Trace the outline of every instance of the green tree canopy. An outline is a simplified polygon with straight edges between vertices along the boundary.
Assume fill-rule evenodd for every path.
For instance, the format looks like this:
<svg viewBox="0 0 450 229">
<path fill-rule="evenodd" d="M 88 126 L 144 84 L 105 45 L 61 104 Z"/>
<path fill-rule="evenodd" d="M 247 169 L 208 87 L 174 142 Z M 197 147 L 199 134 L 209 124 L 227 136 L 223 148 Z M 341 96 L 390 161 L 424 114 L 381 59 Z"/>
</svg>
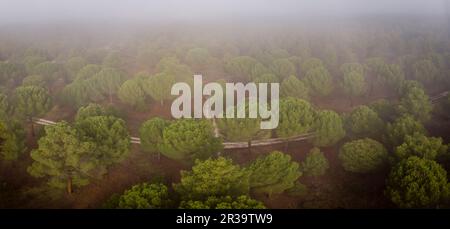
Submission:
<svg viewBox="0 0 450 229">
<path fill-rule="evenodd" d="M 251 81 L 253 76 L 252 71 L 254 67 L 258 62 L 258 61 L 251 57 L 247 56 L 240 56 L 232 58 L 225 63 L 225 71 L 230 74 L 231 74 L 234 79 L 242 80 L 247 81 Z"/>
<path fill-rule="evenodd" d="M 423 85 L 419 82 L 414 80 L 403 80 L 398 89 L 398 94 L 400 97 L 400 98 L 405 96 L 406 95 L 412 90 L 416 88 L 423 90 L 425 90 L 424 89 Z"/>
<path fill-rule="evenodd" d="M 214 130 L 211 123 L 207 120 L 180 119 L 176 121 L 163 130 L 163 141 L 160 149 L 162 154 L 170 158 L 183 161 L 191 161 L 195 159 L 205 159 L 222 149 L 222 141 L 214 136 Z"/>
<path fill-rule="evenodd" d="M 254 81 L 256 83 L 277 83 L 279 82 L 279 78 L 275 75 L 271 73 L 264 73 L 255 78 Z M 282 93 L 282 88 L 280 93 Z"/>
<path fill-rule="evenodd" d="M 186 62 L 192 66 L 196 66 L 196 67 L 200 66 L 204 66 L 208 64 L 210 60 L 211 57 L 209 53 L 208 49 L 202 48 L 191 48 L 187 53 L 185 57 Z"/>
<path fill-rule="evenodd" d="M 36 86 L 40 87 L 45 88 L 47 84 L 46 80 L 43 76 L 39 75 L 30 75 L 26 77 L 22 80 L 22 86 Z"/>
<path fill-rule="evenodd" d="M 320 148 L 314 147 L 307 155 L 305 160 L 301 163 L 301 170 L 306 176 L 310 176 L 314 177 L 324 175 L 328 169 L 329 168 L 329 164 L 327 159 L 324 155 L 322 151 L 321 153 Z"/>
<path fill-rule="evenodd" d="M 375 171 L 379 169 L 384 166 L 387 161 L 388 153 L 384 146 L 380 143 L 376 141 L 369 138 L 363 138 L 365 139 L 356 140 L 349 142 L 345 143 L 341 148 L 339 152 L 339 158 L 345 170 L 352 172 L 361 173 L 366 173 Z"/>
<path fill-rule="evenodd" d="M 322 48 L 322 56 L 321 54 L 324 63 L 328 68 L 333 69 L 337 68 L 338 62 L 338 55 L 336 47 L 332 44 L 325 44 L 325 47 Z"/>
<path fill-rule="evenodd" d="M 145 110 L 146 106 L 145 92 L 142 87 L 143 83 L 143 80 L 136 78 L 135 79 L 131 79 L 124 82 L 120 87 L 118 91 L 118 96 L 121 101 L 132 106 L 135 109 L 140 111 Z"/>
<path fill-rule="evenodd" d="M 333 145 L 343 138 L 346 133 L 343 124 L 342 118 L 336 112 L 329 110 L 323 110 L 318 112 L 314 120 L 313 129 L 315 133 L 315 137 L 312 139 L 312 143 L 316 146 L 320 147 L 325 146 L 329 146 Z"/>
<path fill-rule="evenodd" d="M 76 127 L 79 131 L 83 141 L 95 143 L 94 154 L 97 160 L 99 160 L 103 165 L 108 166 L 120 161 L 126 157 L 129 151 L 130 143 L 130 136 L 127 130 L 124 120 L 113 116 L 94 116 L 76 121 Z"/>
<path fill-rule="evenodd" d="M 101 77 L 107 77 L 108 71 L 102 71 L 101 67 L 97 65 L 87 65 L 79 71 L 76 80 L 66 86 L 63 91 L 63 95 L 65 95 L 65 99 L 77 107 L 83 106 L 90 102 L 98 102 L 105 99 L 105 97 L 108 93 L 105 82 L 102 82 Z M 118 75 L 113 75 L 111 79 L 106 82 L 108 83 L 113 82 Z M 114 93 L 116 92 L 111 92 L 111 97 Z"/>
<path fill-rule="evenodd" d="M 343 89 L 344 93 L 348 95 L 351 98 L 363 95 L 366 91 L 367 87 L 364 76 L 360 71 L 359 71 L 354 70 L 347 73 L 344 73 L 343 80 L 342 78 L 341 86 Z"/>
<path fill-rule="evenodd" d="M 23 62 L 25 66 L 26 72 L 29 74 L 33 74 L 33 70 L 35 66 L 36 66 L 39 64 L 47 61 L 47 59 L 41 56 L 37 55 L 29 55 L 31 56 L 26 56 L 23 61 Z"/>
<path fill-rule="evenodd" d="M 369 80 L 366 82 L 368 82 L 370 87 L 369 92 L 370 94 L 376 86 L 383 86 L 385 82 L 384 79 L 383 74 L 386 64 L 383 58 L 379 57 L 372 57 L 365 60 L 364 69 L 367 75 Z"/>
<path fill-rule="evenodd" d="M 281 193 L 290 188 L 292 188 L 297 180 L 302 174 L 299 169 L 299 164 L 291 160 L 291 156 L 278 151 L 274 151 L 267 155 L 259 158 L 249 165 L 248 169 L 250 176 L 250 188 L 256 192 L 260 192 L 268 194 L 270 196 L 273 194 L 277 194 Z"/>
<path fill-rule="evenodd" d="M 248 194 L 249 188 L 248 174 L 237 165 L 233 164 L 232 160 L 222 157 L 215 159 L 208 159 L 204 161 L 196 160 L 194 165 L 191 171 L 181 171 L 181 178 L 180 183 L 174 185 L 175 191 L 179 193 L 183 200 L 204 200 L 211 196 L 228 196 L 235 197 Z"/>
<path fill-rule="evenodd" d="M 290 137 L 306 133 L 311 130 L 313 125 L 315 112 L 310 104 L 306 101 L 299 99 L 288 97 L 280 101 L 280 115 L 279 124 L 276 130 L 277 137 Z"/>
<path fill-rule="evenodd" d="M 93 103 L 91 103 L 87 105 L 79 108 L 75 117 L 75 121 L 80 121 L 85 119 L 89 117 L 98 116 L 105 116 L 112 115 L 112 113 L 106 109 L 106 108 L 99 104 Z"/>
<path fill-rule="evenodd" d="M 112 96 L 116 94 L 117 91 L 121 85 L 124 80 L 124 77 L 121 72 L 113 68 L 108 67 L 104 68 L 99 72 L 97 73 L 92 77 L 95 79 L 95 84 L 97 89 L 103 94 L 108 96 L 110 104 L 111 102 L 112 104 Z"/>
<path fill-rule="evenodd" d="M 397 114 L 397 110 L 396 107 L 392 103 L 385 99 L 380 99 L 373 102 L 368 107 L 377 113 L 381 120 L 386 121 L 392 121 L 396 118 Z"/>
<path fill-rule="evenodd" d="M 422 133 L 426 133 L 426 131 L 422 124 L 410 116 L 403 116 L 399 118 L 398 118 L 392 123 L 388 123 L 387 126 L 387 132 L 385 137 L 387 142 L 393 147 L 395 147 L 403 143 L 406 136 L 414 134 L 416 132 Z"/>
<path fill-rule="evenodd" d="M 83 67 L 87 65 L 87 61 L 83 58 L 78 56 L 77 57 L 73 57 L 67 60 L 64 66 L 71 80 L 74 80 L 76 77 L 78 73 Z"/>
<path fill-rule="evenodd" d="M 301 68 L 302 72 L 306 74 L 309 71 L 313 69 L 318 68 L 324 67 L 324 65 L 322 61 L 320 59 L 316 58 L 308 58 L 301 64 Z"/>
<path fill-rule="evenodd" d="M 433 208 L 437 207 L 447 199 L 449 194 L 449 186 L 446 172 L 439 164 L 434 161 L 426 159 L 423 159 L 413 156 L 398 163 L 392 170 L 387 181 L 387 186 L 385 193 L 391 200 L 393 203 L 402 208 Z"/>
<path fill-rule="evenodd" d="M 275 60 L 278 59 L 288 58 L 290 55 L 288 51 L 284 49 L 278 48 L 270 48 L 270 49 L 262 51 L 263 50 L 257 50 L 257 52 L 262 52 L 262 54 L 257 55 L 259 60 L 261 60 L 263 63 L 268 65 Z"/>
<path fill-rule="evenodd" d="M 282 97 L 292 97 L 307 100 L 309 99 L 309 91 L 305 84 L 296 77 L 292 75 L 283 80 L 280 86 L 280 93 Z"/>
<path fill-rule="evenodd" d="M 18 64 L 7 61 L 0 61 L 0 81 L 1 85 L 12 85 L 16 82 L 20 82 L 20 81 L 25 74 L 26 76 L 26 74 L 23 70 L 23 68 L 19 65 Z"/>
<path fill-rule="evenodd" d="M 26 148 L 24 138 L 25 140 L 25 132 L 22 126 L 18 122 L 14 121 L 8 123 L 0 118 L 0 153 L 1 157 L 5 160 L 16 160 L 20 154 L 24 152 Z"/>
<path fill-rule="evenodd" d="M 310 91 L 313 95 L 320 96 L 325 96 L 331 93 L 332 89 L 333 89 L 332 78 L 330 74 L 326 68 L 324 67 L 318 67 L 310 70 L 306 72 L 305 78 L 303 80 Z"/>
<path fill-rule="evenodd" d="M 99 166 L 99 161 L 95 155 L 94 146 L 96 145 L 92 142 L 80 141 L 79 136 L 76 129 L 71 127 L 64 121 L 51 126 L 45 126 L 45 136 L 39 139 L 38 143 L 39 147 L 31 152 L 31 157 L 33 160 L 32 166 L 28 167 L 28 171 L 32 176 L 40 178 L 46 178 L 50 186 L 58 188 L 62 188 L 66 187 L 68 193 L 72 193 L 72 186 L 79 186 L 88 185 L 90 177 L 96 177 L 104 172 Z"/>
<path fill-rule="evenodd" d="M 144 151 L 152 153 L 157 153 L 161 150 L 159 148 L 163 141 L 163 133 L 164 129 L 171 123 L 169 121 L 158 117 L 156 117 L 149 120 L 148 120 L 142 124 L 139 130 L 141 143 L 141 146 Z"/>
<path fill-rule="evenodd" d="M 416 119 L 423 122 L 429 120 L 431 115 L 430 114 L 432 110 L 432 105 L 429 97 L 425 94 L 424 90 L 418 87 L 412 87 L 403 95 L 398 106 L 398 113 L 403 114 L 410 115 Z"/>
<path fill-rule="evenodd" d="M 277 59 L 272 62 L 269 67 L 272 72 L 279 77 L 280 80 L 282 80 L 292 75 L 296 75 L 297 71 L 297 70 L 294 64 L 286 58 L 282 58 L 284 59 Z"/>
<path fill-rule="evenodd" d="M 344 76 L 349 74 L 353 72 L 354 72 L 359 75 L 364 75 L 365 71 L 364 66 L 359 63 L 353 62 L 351 63 L 344 63 L 343 66 L 342 64 L 340 69 L 341 71 Z"/>
<path fill-rule="evenodd" d="M 415 132 L 414 134 L 405 136 L 404 141 L 401 145 L 397 146 L 395 150 L 395 156 L 400 160 L 405 159 L 411 156 L 417 156 L 425 159 L 434 160 L 440 156 L 444 155 L 448 151 L 448 146 L 444 144 L 442 138 L 428 137 L 421 133 Z"/>
<path fill-rule="evenodd" d="M 246 101 L 245 110 L 246 114 L 246 118 L 225 118 L 217 119 L 217 125 L 224 139 L 230 141 L 235 142 L 244 141 L 248 142 L 250 148 L 252 140 L 268 138 L 270 137 L 271 132 L 267 130 L 263 130 L 260 128 L 261 118 L 249 118 L 249 105 Z M 240 109 L 238 105 L 227 109 L 226 112 L 229 113 Z"/>
<path fill-rule="evenodd" d="M 404 80 L 405 76 L 401 66 L 400 66 L 396 64 L 386 64 L 383 69 L 381 73 L 382 75 L 383 84 L 387 86 L 392 90 L 398 90 Z"/>
<path fill-rule="evenodd" d="M 251 71 L 251 78 L 255 80 L 252 81 L 258 80 L 262 82 L 259 83 L 268 83 L 272 81 L 273 80 L 277 80 L 273 82 L 279 82 L 279 77 L 273 73 L 271 73 L 271 70 L 262 64 L 260 63 L 256 63 L 253 67 Z M 266 79 L 270 81 L 263 80 Z M 262 78 L 263 79 L 258 79 L 258 78 Z"/>
<path fill-rule="evenodd" d="M 172 98 L 171 92 L 171 88 L 174 83 L 176 82 L 175 77 L 174 75 L 163 72 L 152 76 L 145 81 L 143 89 L 150 97 L 156 101 L 159 101 L 163 106 L 165 100 Z"/>
<path fill-rule="evenodd" d="M 266 209 L 262 202 L 253 199 L 245 195 L 241 196 L 237 197 L 226 196 L 220 197 L 213 196 L 209 197 L 204 201 L 198 201 L 190 200 L 181 202 L 180 207 L 182 209 Z"/>
<path fill-rule="evenodd" d="M 33 117 L 40 116 L 46 113 L 50 110 L 51 106 L 51 99 L 49 95 L 47 90 L 43 88 L 35 86 L 22 86 L 16 88 L 15 93 L 15 112 L 21 117 L 28 120 L 31 126 L 32 130 L 32 134 L 34 135 L 34 127 L 32 119 Z"/>
<path fill-rule="evenodd" d="M 87 80 L 77 80 L 65 86 L 62 92 L 63 97 L 64 101 L 76 107 L 80 107 L 85 105 L 89 103 L 92 99 L 91 92 L 91 85 L 89 85 Z"/>
<path fill-rule="evenodd" d="M 157 65 L 157 69 L 160 74 L 164 73 L 164 74 L 174 78 L 173 80 L 177 82 L 185 82 L 189 83 L 191 82 L 193 77 L 193 73 L 189 66 L 180 63 L 180 61 L 175 57 L 166 57 L 161 59 Z M 169 92 L 170 95 L 170 90 L 171 84 L 168 90 Z"/>
<path fill-rule="evenodd" d="M 55 62 L 51 61 L 45 61 L 34 66 L 31 71 L 30 74 L 35 75 L 39 75 L 43 76 L 46 81 L 50 82 L 61 77 L 62 78 L 64 78 L 66 73 L 65 72 L 61 65 Z"/>
<path fill-rule="evenodd" d="M 383 121 L 379 117 L 377 113 L 370 108 L 364 105 L 361 105 L 352 110 L 350 114 L 347 116 L 345 121 L 347 129 L 353 136 L 368 137 L 375 137 L 379 135 L 383 129 L 384 125 Z"/>
<path fill-rule="evenodd" d="M 22 116 L 30 119 L 34 116 L 39 116 L 44 114 L 50 109 L 51 103 L 51 99 L 46 89 L 40 87 L 34 86 L 23 86 L 16 88 L 15 93 L 16 104 L 15 105 L 15 109 L 18 114 Z"/>
<path fill-rule="evenodd" d="M 9 113 L 10 109 L 8 98 L 5 94 L 0 92 L 0 120 L 5 120 L 9 117 Z"/>
<path fill-rule="evenodd" d="M 115 68 L 120 69 L 123 63 L 123 59 L 121 53 L 118 51 L 112 51 L 108 53 L 103 60 L 103 66 L 111 68 Z"/>
<path fill-rule="evenodd" d="M 78 71 L 76 76 L 75 80 L 85 80 L 91 78 L 96 74 L 102 70 L 102 67 L 99 65 L 91 64 L 87 64 Z"/>
<path fill-rule="evenodd" d="M 124 191 L 122 195 L 118 196 L 116 195 L 111 198 L 105 205 L 106 208 L 127 209 L 158 209 L 165 208 L 169 207 L 170 203 L 168 188 L 164 184 L 158 183 L 141 183 L 133 186 L 129 189 Z"/>
<path fill-rule="evenodd" d="M 429 84 L 433 82 L 437 79 L 439 71 L 438 69 L 432 61 L 427 59 L 423 59 L 418 61 L 413 65 L 414 73 L 413 75 L 414 79 L 424 84 Z"/>
</svg>

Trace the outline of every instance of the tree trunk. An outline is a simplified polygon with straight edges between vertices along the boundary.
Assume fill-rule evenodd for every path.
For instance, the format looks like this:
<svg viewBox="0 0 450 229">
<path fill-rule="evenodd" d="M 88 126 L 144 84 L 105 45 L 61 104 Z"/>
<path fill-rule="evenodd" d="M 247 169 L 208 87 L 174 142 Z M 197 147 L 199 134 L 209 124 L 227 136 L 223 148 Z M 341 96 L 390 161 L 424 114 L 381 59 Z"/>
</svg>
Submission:
<svg viewBox="0 0 450 229">
<path fill-rule="evenodd" d="M 67 181 L 67 192 L 70 196 L 72 193 L 72 177 L 69 177 Z"/>
<path fill-rule="evenodd" d="M 29 117 L 29 121 L 31 125 L 31 133 L 32 137 L 35 137 L 34 123 L 33 122 L 32 117 Z"/>
<path fill-rule="evenodd" d="M 251 140 L 249 140 L 248 143 L 248 153 L 251 154 Z"/>
<path fill-rule="evenodd" d="M 288 148 L 289 141 L 287 140 L 285 140 L 285 154 L 286 152 L 287 154 Z"/>
<path fill-rule="evenodd" d="M 112 94 L 110 90 L 109 95 L 109 101 L 111 105 L 112 103 Z"/>
<path fill-rule="evenodd" d="M 160 102 L 161 106 L 165 105 L 163 103 L 163 99 L 161 99 Z"/>
</svg>

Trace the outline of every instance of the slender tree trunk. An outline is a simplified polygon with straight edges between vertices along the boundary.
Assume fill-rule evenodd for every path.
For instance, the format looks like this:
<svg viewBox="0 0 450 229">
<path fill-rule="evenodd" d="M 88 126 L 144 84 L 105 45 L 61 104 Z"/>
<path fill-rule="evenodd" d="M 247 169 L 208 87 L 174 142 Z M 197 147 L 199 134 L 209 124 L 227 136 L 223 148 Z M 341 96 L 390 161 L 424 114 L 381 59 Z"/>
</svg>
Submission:
<svg viewBox="0 0 450 229">
<path fill-rule="evenodd" d="M 32 117 L 29 117 L 29 121 L 31 125 L 31 133 L 32 137 L 35 137 L 34 123 L 33 122 Z"/>
<path fill-rule="evenodd" d="M 72 193 L 72 177 L 69 177 L 67 181 L 67 192 L 70 196 Z"/>
<path fill-rule="evenodd" d="M 312 185 L 316 190 L 319 186 L 319 183 L 317 177 L 314 177 L 312 180 Z"/>
<path fill-rule="evenodd" d="M 109 95 L 109 101 L 111 105 L 112 103 L 112 93 L 110 88 Z"/>
<path fill-rule="evenodd" d="M 161 106 L 165 105 L 163 103 L 163 99 L 161 99 L 160 102 Z"/>
<path fill-rule="evenodd" d="M 289 141 L 287 140 L 285 140 L 285 153 L 287 153 L 289 144 Z"/>
<path fill-rule="evenodd" d="M 249 140 L 248 143 L 248 153 L 251 154 L 251 140 Z"/>
</svg>

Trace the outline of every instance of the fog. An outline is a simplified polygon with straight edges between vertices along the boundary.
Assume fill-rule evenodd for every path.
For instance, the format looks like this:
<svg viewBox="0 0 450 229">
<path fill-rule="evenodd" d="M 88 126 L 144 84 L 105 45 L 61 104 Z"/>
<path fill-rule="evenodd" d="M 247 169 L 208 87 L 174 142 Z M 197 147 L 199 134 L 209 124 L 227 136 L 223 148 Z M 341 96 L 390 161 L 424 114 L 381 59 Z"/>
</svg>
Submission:
<svg viewBox="0 0 450 229">
<path fill-rule="evenodd" d="M 194 22 L 233 21 L 256 21 L 265 22 L 273 20 L 290 20 L 298 18 L 345 17 L 386 14 L 395 15 L 436 16 L 448 16 L 449 3 L 445 0 L 340 0 L 243 0 L 193 0 L 189 1 L 183 0 L 161 0 L 155 1 L 135 0 L 5 0 L 0 0 L 0 24 L 5 25 L 19 23 L 31 24 L 36 23 L 44 24 L 74 22 L 79 23 L 115 23 L 130 22 L 137 23 Z"/>
</svg>

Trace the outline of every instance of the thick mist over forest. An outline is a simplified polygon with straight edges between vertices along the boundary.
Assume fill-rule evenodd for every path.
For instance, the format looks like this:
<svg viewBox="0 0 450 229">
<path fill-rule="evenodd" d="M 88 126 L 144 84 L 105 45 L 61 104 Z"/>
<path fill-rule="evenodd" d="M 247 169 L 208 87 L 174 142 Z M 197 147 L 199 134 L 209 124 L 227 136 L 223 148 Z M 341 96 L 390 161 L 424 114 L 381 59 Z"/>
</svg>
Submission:
<svg viewBox="0 0 450 229">
<path fill-rule="evenodd" d="M 219 0 L 215 1 L 201 0 L 184 1 L 180 0 L 156 1 L 135 0 L 127 1 L 116 1 L 98 0 L 94 1 L 84 0 L 37 0 L 33 1 L 21 0 L 0 0 L 0 31 L 3 38 L 10 38 L 14 40 L 30 40 L 37 42 L 51 36 L 58 36 L 67 40 L 74 37 L 87 36 L 92 40 L 98 41 L 104 38 L 110 42 L 123 38 L 135 38 L 145 33 L 167 32 L 182 33 L 190 32 L 198 37 L 202 37 L 214 35 L 220 36 L 228 32 L 236 37 L 263 30 L 275 32 L 274 28 L 283 29 L 283 32 L 294 33 L 304 29 L 331 33 L 342 28 L 348 28 L 352 25 L 359 25 L 365 27 L 371 27 L 377 24 L 383 26 L 408 25 L 415 25 L 427 27 L 437 27 L 445 31 L 450 28 L 449 1 L 443 0 L 401 0 L 393 1 L 385 0 L 371 1 L 349 0 L 319 0 L 315 1 L 299 0 L 282 0 L 278 1 L 262 0 L 249 0 L 245 1 L 233 0 Z"/>
<path fill-rule="evenodd" d="M 19 1 L 3 0 L 0 3 L 0 30 L 2 41 L 23 42 L 36 45 L 52 45 L 56 49 L 55 40 L 66 45 L 79 45 L 98 48 L 113 45 L 122 45 L 126 42 L 141 40 L 163 34 L 168 39 L 187 39 L 210 42 L 214 40 L 241 39 L 251 36 L 258 40 L 263 40 L 267 37 L 284 37 L 291 36 L 310 37 L 314 33 L 322 39 L 326 37 L 339 39 L 341 33 L 352 37 L 357 30 L 370 31 L 372 37 L 379 35 L 377 31 L 393 30 L 400 27 L 404 30 L 420 32 L 435 30 L 441 35 L 449 34 L 450 26 L 449 1 L 441 0 L 422 1 L 418 0 L 405 0 L 391 1 L 387 0 L 371 1 L 347 0 L 320 0 L 316 1 L 298 0 L 282 0 L 278 1 L 260 0 L 237 1 L 239 0 L 219 1 L 198 0 L 186 1 L 179 0 L 155 1 L 134 0 L 128 1 L 115 1 L 99 0 L 95 1 L 83 0 L 69 0 L 61 1 L 53 0 Z"/>
<path fill-rule="evenodd" d="M 450 208 L 450 184 L 446 175 L 450 167 L 450 1 L 438 0 L 186 0 L 147 1 L 143 0 L 0 0 L 0 208 L 250 208 Z M 202 110 L 201 102 L 214 97 L 197 85 L 190 94 L 192 84 L 196 85 L 194 75 L 202 75 L 201 80 L 217 89 L 217 107 L 223 106 L 222 89 L 230 84 L 275 86 L 268 97 L 277 122 L 272 129 L 259 128 L 268 117 L 245 118 L 190 116 L 190 109 L 181 115 L 174 115 L 175 102 L 184 101 L 178 108 L 192 107 L 190 102 L 200 104 L 198 111 L 210 111 L 212 106 Z M 175 95 L 173 85 L 180 83 L 188 90 L 185 97 Z M 237 108 L 234 97 L 225 101 L 228 108 Z M 243 88 L 241 101 L 251 100 Z"/>
<path fill-rule="evenodd" d="M 20 23 L 47 23 L 70 22 L 86 23 L 101 22 L 133 22 L 158 23 L 194 21 L 198 23 L 207 23 L 213 21 L 258 21 L 263 24 L 268 21 L 280 19 L 299 20 L 307 20 L 311 18 L 326 17 L 347 17 L 369 15 L 387 15 L 391 14 L 400 15 L 440 16 L 448 14 L 448 1 L 442 0 L 430 0 L 426 1 L 416 0 L 398 0 L 394 1 L 384 0 L 373 1 L 349 0 L 318 0 L 314 1 L 300 0 L 281 0 L 277 1 L 265 0 L 248 0 L 244 1 L 234 0 L 217 0 L 213 1 L 205 0 L 194 0 L 188 1 L 178 0 L 156 1 L 135 0 L 125 1 L 121 0 L 112 2 L 107 0 L 98 0 L 94 1 L 84 0 L 66 0 L 62 1 L 52 0 L 37 0 L 33 1 L 21 0 L 1 0 L 0 17 L 1 24 Z"/>
</svg>

